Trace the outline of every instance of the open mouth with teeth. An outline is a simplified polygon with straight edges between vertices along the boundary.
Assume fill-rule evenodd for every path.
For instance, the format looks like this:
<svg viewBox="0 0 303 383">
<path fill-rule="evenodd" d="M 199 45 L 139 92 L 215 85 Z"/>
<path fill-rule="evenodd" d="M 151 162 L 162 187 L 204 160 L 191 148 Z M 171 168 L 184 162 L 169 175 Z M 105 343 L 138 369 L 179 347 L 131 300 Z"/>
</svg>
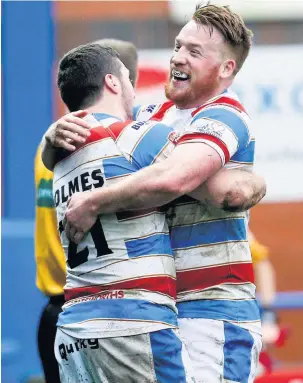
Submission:
<svg viewBox="0 0 303 383">
<path fill-rule="evenodd" d="M 172 78 L 175 80 L 180 81 L 185 81 L 190 79 L 190 76 L 187 74 L 181 71 L 180 71 L 173 69 L 171 73 L 172 74 Z"/>
</svg>

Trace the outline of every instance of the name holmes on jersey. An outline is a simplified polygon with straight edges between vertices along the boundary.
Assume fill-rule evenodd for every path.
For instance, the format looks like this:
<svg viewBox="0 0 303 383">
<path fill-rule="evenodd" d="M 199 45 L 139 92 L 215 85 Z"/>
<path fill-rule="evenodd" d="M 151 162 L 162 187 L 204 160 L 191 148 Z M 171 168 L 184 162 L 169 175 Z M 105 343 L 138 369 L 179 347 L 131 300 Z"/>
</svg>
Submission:
<svg viewBox="0 0 303 383">
<path fill-rule="evenodd" d="M 90 172 L 85 172 L 75 177 L 55 190 L 54 197 L 55 206 L 57 207 L 60 203 L 64 203 L 67 202 L 68 198 L 72 196 L 74 193 L 82 191 L 88 191 L 92 189 L 92 187 L 97 188 L 102 187 L 104 183 L 104 179 L 103 178 L 101 169 L 97 169 Z"/>
</svg>

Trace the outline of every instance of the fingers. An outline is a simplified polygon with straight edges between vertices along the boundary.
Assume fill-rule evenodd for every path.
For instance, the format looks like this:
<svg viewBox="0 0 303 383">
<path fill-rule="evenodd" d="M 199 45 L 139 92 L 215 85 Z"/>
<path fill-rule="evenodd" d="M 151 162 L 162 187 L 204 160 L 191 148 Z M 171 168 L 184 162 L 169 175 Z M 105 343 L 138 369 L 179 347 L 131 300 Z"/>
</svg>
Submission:
<svg viewBox="0 0 303 383">
<path fill-rule="evenodd" d="M 73 241 L 77 244 L 79 244 L 83 238 L 84 238 L 85 234 L 84 232 L 76 232 L 74 236 L 74 237 Z"/>
<path fill-rule="evenodd" d="M 67 150 L 68 151 L 72 152 L 76 150 L 76 146 L 71 143 L 68 143 L 70 142 L 63 140 L 65 139 L 59 139 L 57 138 L 55 142 L 55 144 L 56 146 Z"/>
<path fill-rule="evenodd" d="M 70 222 L 66 222 L 65 226 L 64 227 L 65 234 L 68 241 L 71 241 L 71 237 L 70 232 L 71 227 L 69 223 Z"/>
<path fill-rule="evenodd" d="M 71 226 L 69 231 L 70 241 L 73 241 L 74 243 L 75 234 L 77 233 L 77 229 L 75 227 Z"/>
<path fill-rule="evenodd" d="M 89 130 L 91 126 L 88 122 L 83 119 L 69 115 L 66 115 L 63 120 L 65 122 L 72 124 L 73 129 L 70 130 L 77 132 L 75 133 L 84 134 L 85 136 L 89 136 Z"/>
<path fill-rule="evenodd" d="M 70 139 L 74 141 L 74 142 L 83 143 L 85 142 L 90 134 L 91 133 L 83 128 L 79 128 L 77 125 L 70 123 L 66 123 L 65 121 L 64 125 L 62 124 L 58 125 L 58 129 L 57 136 L 64 139 Z"/>
<path fill-rule="evenodd" d="M 70 226 L 70 225 L 68 222 L 65 227 L 65 231 L 67 239 L 77 244 L 79 244 L 84 237 L 85 235 L 85 233 L 81 231 L 76 231 L 78 230 L 74 227 Z"/>
</svg>

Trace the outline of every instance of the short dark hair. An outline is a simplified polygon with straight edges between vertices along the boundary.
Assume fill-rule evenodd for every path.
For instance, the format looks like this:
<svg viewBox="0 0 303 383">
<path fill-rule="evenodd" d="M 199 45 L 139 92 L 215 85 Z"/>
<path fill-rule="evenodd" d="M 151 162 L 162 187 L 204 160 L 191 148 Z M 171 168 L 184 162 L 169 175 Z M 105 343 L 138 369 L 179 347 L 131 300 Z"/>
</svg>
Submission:
<svg viewBox="0 0 303 383">
<path fill-rule="evenodd" d="M 59 64 L 59 68 L 57 82 L 62 99 L 70 111 L 74 111 L 92 106 L 100 99 L 103 93 L 105 77 L 108 74 L 112 74 L 120 78 L 121 74 L 121 63 L 118 59 L 119 55 L 116 51 L 109 47 L 105 47 L 95 43 L 91 43 L 76 47 L 64 55 Z"/>
<path fill-rule="evenodd" d="M 107 46 L 112 48 L 119 53 L 119 58 L 125 66 L 129 71 L 129 77 L 134 87 L 136 84 L 138 73 L 138 55 L 136 46 L 132 42 L 115 39 L 109 39 L 105 38 L 105 39 L 98 40 L 94 42 L 99 44 L 102 46 Z"/>
<path fill-rule="evenodd" d="M 234 75 L 240 70 L 249 53 L 252 43 L 252 32 L 246 26 L 242 18 L 231 10 L 228 6 L 224 6 L 210 5 L 209 3 L 203 4 L 197 4 L 193 17 L 194 20 L 202 25 L 208 26 L 211 34 L 212 34 L 214 26 L 219 31 L 235 56 L 236 67 L 234 71 Z"/>
</svg>

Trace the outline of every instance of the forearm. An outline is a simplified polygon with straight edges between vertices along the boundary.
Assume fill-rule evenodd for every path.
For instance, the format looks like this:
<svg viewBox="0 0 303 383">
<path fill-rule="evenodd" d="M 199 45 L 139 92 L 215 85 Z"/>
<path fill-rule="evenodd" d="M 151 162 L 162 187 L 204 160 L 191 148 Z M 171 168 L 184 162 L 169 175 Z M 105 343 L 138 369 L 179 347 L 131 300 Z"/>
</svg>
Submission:
<svg viewBox="0 0 303 383">
<path fill-rule="evenodd" d="M 58 148 L 54 147 L 46 135 L 44 135 L 41 144 L 41 156 L 45 167 L 51 171 L 53 171 L 55 165 L 57 161 L 58 152 Z"/>
<path fill-rule="evenodd" d="M 90 193 L 90 197 L 94 212 L 105 214 L 120 211 L 147 208 L 161 206 L 172 201 L 187 192 L 189 185 L 186 180 L 177 186 L 175 182 L 171 181 L 167 178 L 167 171 L 158 167 L 158 165 L 153 165 L 153 170 L 152 175 L 149 167 L 144 169 L 131 176 L 108 187 L 96 190 Z M 175 178 L 171 172 L 170 179 Z"/>
<path fill-rule="evenodd" d="M 206 182 L 207 189 L 211 199 L 215 205 L 227 211 L 232 211 L 236 212 L 245 211 L 257 204 L 266 194 L 266 185 L 263 177 L 260 176 L 245 170 L 235 169 L 232 170 L 228 169 L 223 169 Z"/>
<path fill-rule="evenodd" d="M 221 160 L 219 156 L 213 149 L 206 146 L 201 148 L 201 144 L 191 144 L 189 145 L 182 145 L 174 150 L 174 154 L 164 161 L 146 168 L 107 188 L 90 193 L 90 198 L 96 212 L 109 213 L 124 210 L 147 208 L 161 206 L 195 189 L 221 168 Z"/>
</svg>

